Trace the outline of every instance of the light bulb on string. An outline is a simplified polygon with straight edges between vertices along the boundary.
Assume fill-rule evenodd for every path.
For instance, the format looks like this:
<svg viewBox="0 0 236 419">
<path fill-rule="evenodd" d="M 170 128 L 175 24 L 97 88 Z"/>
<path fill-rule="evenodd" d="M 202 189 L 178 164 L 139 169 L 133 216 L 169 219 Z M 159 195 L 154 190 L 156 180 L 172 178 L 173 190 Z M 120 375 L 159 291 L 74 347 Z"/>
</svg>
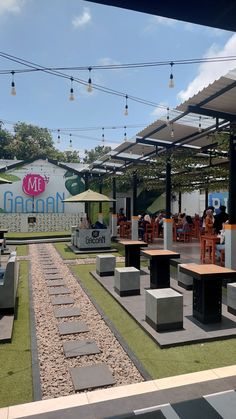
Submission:
<svg viewBox="0 0 236 419">
<path fill-rule="evenodd" d="M 71 82 L 71 86 L 70 90 L 69 99 L 70 101 L 74 101 L 75 99 L 74 94 L 73 83 L 73 79 L 74 81 L 73 77 L 70 78 Z"/>
<path fill-rule="evenodd" d="M 88 68 L 89 72 L 89 77 L 87 87 L 87 92 L 91 93 L 93 89 L 92 86 L 91 76 L 91 72 L 92 68 L 90 67 Z"/>
<path fill-rule="evenodd" d="M 173 123 L 171 126 L 171 138 L 174 138 L 174 132 Z"/>
<path fill-rule="evenodd" d="M 167 107 L 167 117 L 166 118 L 167 122 L 167 126 L 169 126 L 169 122 L 170 118 L 169 113 L 169 107 Z"/>
<path fill-rule="evenodd" d="M 69 134 L 70 138 L 69 143 L 69 147 L 72 148 L 72 142 L 71 133 Z"/>
<path fill-rule="evenodd" d="M 16 96 L 16 90 L 15 86 L 14 77 L 15 72 L 13 71 L 11 72 L 12 76 L 11 89 L 11 94 L 12 96 Z"/>
<path fill-rule="evenodd" d="M 60 129 L 58 129 L 57 142 L 59 145 L 60 143 Z"/>
<path fill-rule="evenodd" d="M 201 118 L 201 116 L 199 116 L 199 121 L 198 130 L 200 134 L 202 131 Z"/>
<path fill-rule="evenodd" d="M 102 127 L 102 147 L 104 147 L 105 139 L 104 131 L 104 127 Z"/>
<path fill-rule="evenodd" d="M 174 80 L 173 71 L 173 67 L 174 63 L 172 62 L 170 63 L 171 69 L 171 71 L 169 81 L 169 88 L 174 88 Z"/>
<path fill-rule="evenodd" d="M 128 116 L 128 95 L 125 96 L 126 102 L 124 111 L 124 115 L 127 116 Z"/>
<path fill-rule="evenodd" d="M 127 135 L 126 130 L 126 126 L 124 126 L 124 141 L 127 141 Z"/>
</svg>

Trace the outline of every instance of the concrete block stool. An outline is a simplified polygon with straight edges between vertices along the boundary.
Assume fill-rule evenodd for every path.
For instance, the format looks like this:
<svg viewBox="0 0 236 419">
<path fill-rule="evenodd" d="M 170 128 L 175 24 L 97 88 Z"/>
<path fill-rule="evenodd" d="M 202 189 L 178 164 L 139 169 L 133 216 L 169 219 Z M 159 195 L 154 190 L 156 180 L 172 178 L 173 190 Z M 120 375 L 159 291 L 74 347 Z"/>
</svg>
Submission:
<svg viewBox="0 0 236 419">
<path fill-rule="evenodd" d="M 187 290 L 192 290 L 193 288 L 193 278 L 190 276 L 181 272 L 180 269 L 181 264 L 180 266 L 179 264 L 177 269 L 178 273 L 177 276 L 178 280 L 178 284 L 181 288 L 182 287 Z"/>
<path fill-rule="evenodd" d="M 96 272 L 99 276 L 103 277 L 104 276 L 113 276 L 114 274 L 116 260 L 115 256 L 105 254 L 107 255 L 97 255 L 96 258 Z"/>
<path fill-rule="evenodd" d="M 228 283 L 227 286 L 227 306 L 228 312 L 234 315 L 236 315 L 236 283 Z"/>
<path fill-rule="evenodd" d="M 140 293 L 140 271 L 137 269 L 133 267 L 124 267 L 122 268 L 116 268 L 115 271 L 114 286 L 115 292 L 122 296 L 139 295 Z"/>
<path fill-rule="evenodd" d="M 145 301 L 146 299 L 146 322 L 154 329 L 159 332 L 163 331 L 174 330 L 183 328 L 183 295 L 170 288 L 164 288 L 162 289 L 154 289 L 146 290 Z"/>
</svg>

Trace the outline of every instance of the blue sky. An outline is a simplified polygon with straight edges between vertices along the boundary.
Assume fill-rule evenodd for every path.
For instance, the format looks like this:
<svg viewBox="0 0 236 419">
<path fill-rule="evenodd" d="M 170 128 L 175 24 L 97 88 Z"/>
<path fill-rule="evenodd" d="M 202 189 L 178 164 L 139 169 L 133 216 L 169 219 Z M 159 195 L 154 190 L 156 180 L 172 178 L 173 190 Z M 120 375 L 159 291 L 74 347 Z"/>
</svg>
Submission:
<svg viewBox="0 0 236 419">
<path fill-rule="evenodd" d="M 90 66 L 101 64 L 132 63 L 196 58 L 231 55 L 236 55 L 236 35 L 230 32 L 191 24 L 78 0 L 0 0 L 0 51 L 49 67 Z M 76 100 L 72 102 L 68 100 L 70 88 L 70 81 L 39 72 L 15 75 L 17 96 L 10 96 L 11 76 L 0 74 L 0 89 L 1 93 L 0 116 L 5 128 L 11 130 L 13 125 L 6 123 L 20 121 L 56 130 L 68 127 L 67 134 L 61 131 L 61 143 L 55 145 L 61 150 L 68 149 L 70 132 L 72 134 L 73 148 L 79 150 L 82 156 L 84 149 L 90 149 L 102 144 L 102 127 L 104 127 L 105 143 L 114 147 L 123 141 L 124 131 L 127 131 L 127 138 L 131 138 L 141 129 L 159 117 L 160 109 L 133 102 L 128 100 L 129 115 L 124 117 L 125 99 L 97 91 L 88 94 L 83 84 L 73 84 Z M 94 70 L 91 74 L 93 82 L 116 90 L 125 94 L 139 97 L 165 106 L 173 107 L 236 66 L 235 60 L 227 63 L 217 63 L 174 66 L 175 88 L 168 89 L 170 66 L 135 69 L 109 70 Z M 0 57 L 0 70 L 14 70 L 23 67 L 19 64 L 13 63 Z M 78 77 L 86 81 L 89 71 L 85 71 L 66 71 L 70 77 Z M 76 131 L 72 128 L 89 128 L 97 126 L 96 130 Z M 52 135 L 57 141 L 57 131 Z M 123 127 L 111 129 L 105 127 Z"/>
</svg>

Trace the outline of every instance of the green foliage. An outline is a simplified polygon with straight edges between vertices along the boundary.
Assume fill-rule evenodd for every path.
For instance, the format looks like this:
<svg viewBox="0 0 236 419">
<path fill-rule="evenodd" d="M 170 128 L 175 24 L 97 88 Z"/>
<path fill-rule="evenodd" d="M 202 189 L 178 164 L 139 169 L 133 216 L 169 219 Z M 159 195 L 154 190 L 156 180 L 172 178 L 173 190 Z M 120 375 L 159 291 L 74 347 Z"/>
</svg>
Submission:
<svg viewBox="0 0 236 419">
<path fill-rule="evenodd" d="M 111 151 L 111 147 L 107 146 L 96 146 L 94 149 L 88 150 L 86 148 L 85 153 L 84 162 L 88 164 L 92 163 L 100 157 L 106 154 L 110 151 Z"/>
<path fill-rule="evenodd" d="M 30 328 L 29 305 L 28 278 L 28 262 L 21 260 L 20 265 L 18 291 L 18 311 L 17 316 L 14 322 L 13 338 L 11 343 L 0 344 L 0 361 L 1 369 L 0 374 L 1 378 L 0 395 L 0 407 L 30 402 L 33 400 L 32 379 L 31 354 Z"/>
</svg>

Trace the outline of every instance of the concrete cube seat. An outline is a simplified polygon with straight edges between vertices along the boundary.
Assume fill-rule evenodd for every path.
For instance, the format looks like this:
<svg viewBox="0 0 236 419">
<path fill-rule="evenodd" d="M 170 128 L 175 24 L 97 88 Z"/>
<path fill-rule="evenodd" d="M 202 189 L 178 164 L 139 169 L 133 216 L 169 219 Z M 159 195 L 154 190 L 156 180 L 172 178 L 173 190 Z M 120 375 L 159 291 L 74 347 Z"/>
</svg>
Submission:
<svg viewBox="0 0 236 419">
<path fill-rule="evenodd" d="M 193 277 L 184 273 L 180 271 L 180 267 L 181 265 L 182 264 L 178 265 L 177 272 L 178 284 L 181 288 L 182 287 L 187 290 L 192 290 L 193 288 Z"/>
<path fill-rule="evenodd" d="M 145 300 L 145 304 L 146 322 L 154 329 L 159 332 L 166 331 L 181 329 L 183 328 L 183 295 L 170 288 L 163 288 L 161 289 L 154 289 L 146 290 Z"/>
<path fill-rule="evenodd" d="M 116 268 L 115 271 L 114 286 L 115 292 L 122 296 L 139 295 L 140 293 L 140 271 L 137 269 L 133 267 L 124 267 L 122 268 Z"/>
<path fill-rule="evenodd" d="M 114 255 L 109 255 L 106 254 L 102 255 L 97 255 L 96 258 L 96 272 L 99 276 L 103 277 L 104 276 L 113 276 L 114 274 L 116 259 Z"/>
<path fill-rule="evenodd" d="M 227 286 L 227 306 L 228 312 L 234 315 L 236 315 L 236 282 L 232 283 L 228 283 Z"/>
</svg>

